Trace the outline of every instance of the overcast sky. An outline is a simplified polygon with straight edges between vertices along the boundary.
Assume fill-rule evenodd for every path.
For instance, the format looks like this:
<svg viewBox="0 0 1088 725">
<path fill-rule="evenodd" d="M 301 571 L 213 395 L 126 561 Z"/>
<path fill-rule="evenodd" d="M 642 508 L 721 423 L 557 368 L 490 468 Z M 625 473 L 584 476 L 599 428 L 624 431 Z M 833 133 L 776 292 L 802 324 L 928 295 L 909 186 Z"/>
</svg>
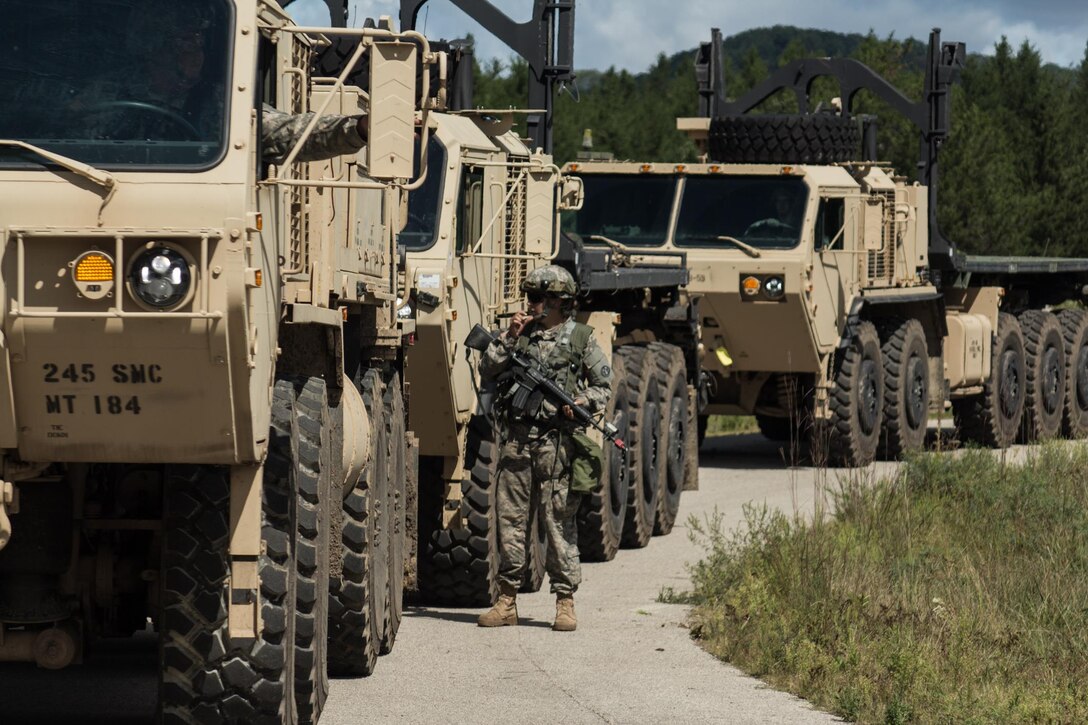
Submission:
<svg viewBox="0 0 1088 725">
<path fill-rule="evenodd" d="M 604 70 L 611 66 L 639 73 L 652 64 L 659 53 L 669 54 L 693 48 L 709 38 L 710 26 L 721 27 L 724 37 L 748 29 L 779 24 L 865 34 L 872 28 L 879 37 L 916 38 L 925 41 L 932 27 L 942 27 L 942 40 L 966 41 L 969 52 L 992 53 L 994 43 L 1004 34 L 1015 47 L 1027 38 L 1045 60 L 1064 66 L 1077 65 L 1084 56 L 1088 33 L 1088 4 L 1083 0 L 836 0 L 802 3 L 795 0 L 763 0 L 754 3 L 737 0 L 579 0 L 576 12 L 575 67 Z M 432 38 L 454 38 L 473 33 L 477 39 L 478 57 L 507 59 L 512 54 L 447 0 L 429 0 L 419 14 L 419 28 Z M 399 0 L 351 0 L 353 25 L 360 25 L 363 18 L 387 15 L 399 17 Z M 303 24 L 328 22 L 323 0 L 296 0 L 289 10 Z M 490 0 L 517 22 L 531 17 L 533 0 Z"/>
</svg>

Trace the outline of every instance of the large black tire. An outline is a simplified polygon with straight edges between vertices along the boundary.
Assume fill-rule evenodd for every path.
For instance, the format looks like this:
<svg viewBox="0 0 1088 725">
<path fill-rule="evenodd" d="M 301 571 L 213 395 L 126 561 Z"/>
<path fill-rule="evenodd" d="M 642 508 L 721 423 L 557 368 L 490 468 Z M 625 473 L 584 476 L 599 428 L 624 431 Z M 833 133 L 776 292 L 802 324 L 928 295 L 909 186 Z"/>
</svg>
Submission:
<svg viewBox="0 0 1088 725">
<path fill-rule="evenodd" d="M 227 469 L 207 467 L 169 467 L 165 480 L 162 555 L 160 645 L 162 681 L 160 707 L 164 723 L 244 722 L 297 723 L 295 688 L 298 569 L 297 479 L 300 445 L 300 424 L 293 383 L 278 380 L 274 389 L 269 448 L 262 486 L 262 539 L 265 545 L 258 559 L 262 629 L 251 643 L 229 637 L 227 620 L 230 568 L 229 546 L 230 484 Z"/>
<path fill-rule="evenodd" d="M 328 443 L 329 427 L 328 397 L 324 380 L 314 377 L 290 382 L 291 390 L 284 393 L 294 395 L 294 418 L 297 430 L 297 448 L 294 454 L 294 473 L 296 495 L 297 553 L 295 688 L 299 723 L 314 723 L 318 721 L 328 694 L 328 622 L 330 538 L 331 474 L 331 450 Z"/>
<path fill-rule="evenodd" d="M 387 520 L 385 528 L 388 538 L 389 573 L 388 578 L 388 614 L 381 642 L 380 654 L 387 654 L 392 651 L 403 616 L 407 527 L 407 495 L 408 463 L 405 409 L 399 374 L 394 373 L 386 384 L 383 399 L 383 412 L 389 449 L 388 462 Z"/>
<path fill-rule="evenodd" d="M 1029 310 L 1018 316 L 1024 336 L 1026 369 L 1026 386 L 1023 418 L 1020 429 L 1019 440 L 1026 443 L 1058 437 L 1061 431 L 1067 375 L 1062 327 L 1056 316 L 1048 312 Z"/>
<path fill-rule="evenodd" d="M 863 321 L 859 323 L 853 337 L 846 348 L 838 354 L 829 403 L 831 417 L 828 423 L 827 444 L 831 464 L 852 467 L 868 465 L 875 457 L 880 437 L 883 415 L 884 374 L 879 336 L 872 323 Z"/>
<path fill-rule="evenodd" d="M 882 348 L 884 373 L 882 453 L 889 459 L 896 459 L 924 448 L 928 425 L 929 395 L 929 358 L 925 333 L 919 321 L 911 319 L 889 329 Z"/>
<path fill-rule="evenodd" d="M 756 414 L 755 417 L 761 434 L 770 440 L 776 442 L 789 442 L 797 437 L 795 422 L 790 417 L 778 417 Z"/>
<path fill-rule="evenodd" d="M 660 466 L 665 470 L 659 478 L 661 485 L 658 494 L 658 502 L 654 526 L 654 535 L 668 535 L 674 527 L 684 486 L 687 439 L 690 434 L 688 427 L 688 408 L 685 360 L 682 351 L 674 345 L 656 342 L 648 345 L 648 354 L 652 356 L 656 365 L 659 397 L 659 410 L 662 417 L 661 427 L 663 432 L 660 444 Z"/>
<path fill-rule="evenodd" d="M 579 550 L 582 560 L 592 562 L 610 561 L 614 558 L 620 545 L 626 515 L 629 486 L 630 467 L 623 451 L 606 442 L 604 449 L 604 461 L 600 484 L 594 491 L 583 497 L 578 517 Z M 623 356 L 617 351 L 613 356 L 613 374 L 611 396 L 604 412 L 603 420 L 615 426 L 619 437 L 630 447 L 633 443 L 629 427 L 630 413 L 627 382 Z"/>
<path fill-rule="evenodd" d="M 1064 437 L 1075 439 L 1088 437 L 1088 311 L 1071 309 L 1062 311 L 1058 316 L 1063 333 L 1067 371 L 1066 389 L 1062 429 Z"/>
<path fill-rule="evenodd" d="M 627 379 L 630 432 L 628 454 L 629 471 L 626 517 L 620 544 L 627 548 L 641 548 L 647 545 L 653 533 L 659 493 L 663 486 L 660 478 L 667 474 L 661 463 L 662 426 L 655 360 L 646 348 L 633 346 L 619 348 L 618 354 L 624 365 L 615 374 L 625 374 Z"/>
<path fill-rule="evenodd" d="M 532 593 L 540 590 L 546 573 L 546 530 L 541 523 L 540 508 L 543 502 L 537 502 L 535 509 L 537 514 L 530 519 L 526 540 L 526 567 L 519 593 Z"/>
<path fill-rule="evenodd" d="M 723 163 L 786 163 L 827 164 L 858 159 L 860 148 L 860 130 L 855 119 L 829 114 L 807 115 L 740 115 L 712 119 L 709 130 L 709 151 L 711 160 Z"/>
<path fill-rule="evenodd" d="M 999 313 L 998 327 L 994 338 L 990 377 L 985 382 L 981 394 L 953 400 L 953 415 L 962 440 L 1004 449 L 1015 441 L 1023 417 L 1026 382 L 1024 339 L 1018 319 L 1009 313 Z"/>
<path fill-rule="evenodd" d="M 462 483 L 462 514 L 466 517 L 465 526 L 447 530 L 441 529 L 441 506 L 425 505 L 432 493 L 442 491 L 441 466 L 427 468 L 433 473 L 437 469 L 439 481 L 421 482 L 420 499 L 419 591 L 424 601 L 449 606 L 479 607 L 492 605 L 498 593 L 498 556 L 496 530 L 495 491 L 497 457 L 498 453 L 492 424 L 482 415 L 477 415 L 470 421 L 467 439 L 465 468 L 471 473 Z"/>
<path fill-rule="evenodd" d="M 378 370 L 366 370 L 359 382 L 365 407 L 372 423 L 370 460 L 364 472 L 344 495 L 341 531 L 342 557 L 342 573 L 330 579 L 329 612 L 329 671 L 338 676 L 369 676 L 374 671 L 386 625 L 388 567 L 384 514 L 387 499 L 388 455 L 387 429 L 382 423 L 383 384 Z"/>
</svg>

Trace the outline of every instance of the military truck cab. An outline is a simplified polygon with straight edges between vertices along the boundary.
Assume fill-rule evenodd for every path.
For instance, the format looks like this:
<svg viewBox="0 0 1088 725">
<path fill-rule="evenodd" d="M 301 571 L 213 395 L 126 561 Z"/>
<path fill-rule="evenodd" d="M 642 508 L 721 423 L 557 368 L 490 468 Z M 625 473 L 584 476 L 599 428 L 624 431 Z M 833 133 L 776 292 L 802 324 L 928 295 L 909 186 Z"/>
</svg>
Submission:
<svg viewBox="0 0 1088 725">
<path fill-rule="evenodd" d="M 327 691 L 326 659 L 334 672 L 364 675 L 395 639 L 402 586 L 406 448 L 400 366 L 410 322 L 395 318 L 400 200 L 412 182 L 415 123 L 426 127 L 430 71 L 438 62 L 422 35 L 388 29 L 299 28 L 278 3 L 262 0 L 100 0 L 29 3 L 2 0 L 0 34 L 0 455 L 0 660 L 25 660 L 56 670 L 81 661 L 84 649 L 153 626 L 160 635 L 161 719 L 300 722 L 317 720 Z M 309 111 L 360 116 L 367 141 L 305 162 L 299 152 L 317 122 L 295 117 L 276 158 L 266 157 L 268 108 L 292 115 Z M 352 43 L 352 52 L 332 78 L 313 71 L 313 57 L 339 34 Z M 368 70 L 362 83 L 344 81 L 352 67 L 365 57 Z"/>
<path fill-rule="evenodd" d="M 649 164 L 579 161 L 565 167 L 583 178 L 586 198 L 582 212 L 571 215 L 568 228 L 591 243 L 620 244 L 634 258 L 642 251 L 684 253 L 691 276 L 686 293 L 698 299 L 703 369 L 708 375 L 708 402 L 702 414 L 754 414 L 766 419 L 786 419 L 800 415 L 802 390 L 819 391 L 818 381 L 828 378 L 845 332 L 861 306 L 877 299 L 887 316 L 908 315 L 917 301 L 939 297 L 929 280 L 925 227 L 917 221 L 926 219 L 924 190 L 875 165 Z M 940 337 L 927 341 L 939 356 Z M 817 394 L 818 401 L 826 412 L 827 396 Z"/>
<path fill-rule="evenodd" d="M 564 180 L 549 155 L 533 150 L 512 131 L 514 111 L 479 111 L 433 114 L 426 181 L 409 195 L 406 224 L 397 237 L 406 254 L 409 295 L 400 315 L 414 319 L 415 342 L 407 351 L 405 374 L 410 387 L 409 421 L 420 438 L 419 558 L 418 587 L 428 600 L 450 604 L 490 605 L 497 590 L 497 566 L 493 478 L 497 455 L 495 433 L 483 398 L 475 359 L 462 343 L 475 323 L 494 330 L 525 303 L 521 283 L 528 272 L 556 255 L 559 207 L 564 203 Z M 528 589 L 539 587 L 543 572 L 543 532 L 534 531 Z"/>
</svg>

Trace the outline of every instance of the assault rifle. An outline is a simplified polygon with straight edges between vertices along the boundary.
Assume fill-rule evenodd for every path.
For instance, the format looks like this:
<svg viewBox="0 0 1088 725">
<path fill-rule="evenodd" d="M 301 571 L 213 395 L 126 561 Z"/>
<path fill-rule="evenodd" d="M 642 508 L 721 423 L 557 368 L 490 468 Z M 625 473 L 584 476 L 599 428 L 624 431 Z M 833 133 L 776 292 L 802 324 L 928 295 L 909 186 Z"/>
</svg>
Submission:
<svg viewBox="0 0 1088 725">
<path fill-rule="evenodd" d="M 547 399 L 558 407 L 570 406 L 576 421 L 599 431 L 620 450 L 626 450 L 626 445 L 613 424 L 597 422 L 590 412 L 576 403 L 572 397 L 551 379 L 547 375 L 541 364 L 530 356 L 520 353 L 516 349 L 511 351 L 511 366 L 505 375 L 509 375 L 514 387 L 511 399 L 511 407 L 516 414 L 538 409 L 542 400 Z M 481 325 L 476 323 L 465 340 L 466 347 L 483 352 L 496 338 Z"/>
</svg>

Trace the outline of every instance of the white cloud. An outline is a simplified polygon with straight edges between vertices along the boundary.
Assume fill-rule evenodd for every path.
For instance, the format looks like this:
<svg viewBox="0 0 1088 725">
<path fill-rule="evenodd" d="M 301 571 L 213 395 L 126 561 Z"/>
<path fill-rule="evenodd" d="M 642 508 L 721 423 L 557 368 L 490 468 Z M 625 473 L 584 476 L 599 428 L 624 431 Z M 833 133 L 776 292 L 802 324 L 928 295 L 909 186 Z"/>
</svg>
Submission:
<svg viewBox="0 0 1088 725">
<path fill-rule="evenodd" d="M 790 0 L 766 0 L 756 3 L 727 0 L 580 0 L 576 12 L 575 62 L 577 67 L 603 69 L 613 66 L 637 72 L 649 67 L 660 53 L 670 54 L 693 48 L 709 38 L 710 26 L 720 27 L 726 36 L 748 29 L 780 24 L 866 34 L 871 29 L 880 37 L 915 38 L 925 41 L 932 26 L 942 27 L 942 39 L 965 41 L 969 51 L 989 53 L 1003 34 L 1015 46 L 1028 39 L 1046 61 L 1065 66 L 1077 64 L 1083 58 L 1088 37 L 1088 16 L 1080 0 L 1036 0 L 1030 4 L 1015 0 L 974 0 L 952 3 L 947 0 L 838 0 L 803 4 Z M 471 32 L 477 39 L 478 57 L 508 59 L 513 53 L 446 0 L 430 0 L 421 10 L 418 24 L 430 37 L 455 38 Z M 399 0 L 352 0 L 352 24 L 361 24 L 363 18 L 384 15 L 399 18 Z M 490 0 L 518 23 L 530 18 L 533 0 Z M 311 14 L 317 12 L 327 19 L 323 0 L 298 0 L 290 9 L 301 22 L 316 22 Z"/>
</svg>

